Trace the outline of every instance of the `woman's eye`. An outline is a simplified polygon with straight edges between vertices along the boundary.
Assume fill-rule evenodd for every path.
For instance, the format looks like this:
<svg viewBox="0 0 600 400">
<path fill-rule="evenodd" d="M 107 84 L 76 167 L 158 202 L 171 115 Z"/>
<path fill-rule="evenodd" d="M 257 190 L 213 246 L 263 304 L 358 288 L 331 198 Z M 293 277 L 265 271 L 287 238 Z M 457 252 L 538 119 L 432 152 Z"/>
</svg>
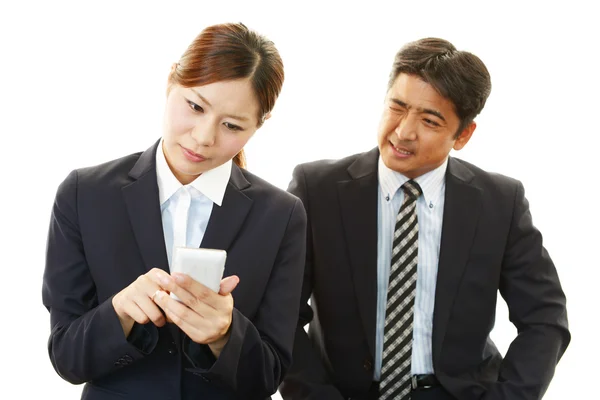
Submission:
<svg viewBox="0 0 600 400">
<path fill-rule="evenodd" d="M 191 101 L 187 100 L 189 101 L 187 101 L 191 109 L 196 112 L 204 112 L 203 108 L 200 106 Z"/>
<path fill-rule="evenodd" d="M 236 125 L 232 124 L 228 122 L 224 122 L 224 126 L 228 129 L 234 131 L 238 131 L 242 130 L 242 128 Z"/>
</svg>

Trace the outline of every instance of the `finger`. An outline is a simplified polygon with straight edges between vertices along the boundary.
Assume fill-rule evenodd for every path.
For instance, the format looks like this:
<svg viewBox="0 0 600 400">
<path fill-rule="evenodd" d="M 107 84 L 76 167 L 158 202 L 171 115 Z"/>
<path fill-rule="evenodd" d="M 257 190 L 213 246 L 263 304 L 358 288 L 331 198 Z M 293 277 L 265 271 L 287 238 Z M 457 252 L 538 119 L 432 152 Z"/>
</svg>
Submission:
<svg viewBox="0 0 600 400">
<path fill-rule="evenodd" d="M 219 301 L 212 301 L 210 296 L 220 297 L 210 289 L 206 288 L 196 296 L 180 286 L 176 286 L 172 293 L 176 295 L 179 300 L 179 302 L 191 309 L 204 318 L 209 318 L 217 313 L 217 306 L 221 307 Z"/>
<path fill-rule="evenodd" d="M 154 268 L 144 275 L 149 281 L 153 282 L 153 285 L 156 285 L 165 290 L 170 292 L 176 284 L 173 279 L 168 273 L 161 269 L 157 268 Z"/>
<path fill-rule="evenodd" d="M 156 297 L 156 304 L 164 310 L 166 317 L 174 323 L 177 321 L 184 320 L 192 324 L 196 325 L 200 323 L 204 320 L 204 317 L 183 303 L 172 298 L 163 292 L 159 292 Z M 173 314 L 176 318 L 172 319 Z"/>
<path fill-rule="evenodd" d="M 177 285 L 172 291 L 174 293 L 186 304 L 194 309 L 197 300 L 214 308 L 215 308 L 219 302 L 219 295 L 211 289 L 190 277 L 189 275 L 180 273 L 173 273 L 173 278 Z M 187 296 L 185 292 L 181 292 L 182 296 L 178 295 L 182 288 L 189 293 L 192 297 Z"/>
<path fill-rule="evenodd" d="M 158 307 L 154 306 L 141 298 L 146 296 L 153 304 L 156 293 L 162 290 L 168 293 L 168 291 L 162 287 L 160 282 L 164 283 L 172 280 L 168 274 L 160 269 L 155 268 L 149 272 L 140 276 L 135 283 L 137 283 L 133 297 L 141 308 L 147 308 L 149 311 L 153 309 L 158 310 L 159 313 L 163 314 Z M 152 321 L 161 323 L 161 321 L 156 318 L 153 319 L 149 314 L 149 316 Z M 145 303 L 145 307 L 141 305 Z"/>
<path fill-rule="evenodd" d="M 206 337 L 203 333 L 203 329 L 195 326 L 191 324 L 172 311 L 167 310 L 165 312 L 168 318 L 176 325 L 189 337 L 196 343 L 205 344 L 209 342 Z"/>
<path fill-rule="evenodd" d="M 146 324 L 151 321 L 146 314 L 135 302 L 131 301 L 127 301 L 127 303 L 123 305 L 123 311 L 128 315 L 136 322 L 140 324 Z"/>
<path fill-rule="evenodd" d="M 210 321 L 200 316 L 181 303 L 160 292 L 157 296 L 158 302 L 164 310 L 168 320 L 170 320 L 180 328 L 189 337 L 195 342 L 204 344 L 210 342 L 213 335 L 207 335 L 206 332 L 210 331 L 210 326 L 208 324 Z"/>
<path fill-rule="evenodd" d="M 237 275 L 233 275 L 225 278 L 221 281 L 219 294 L 222 295 L 227 295 L 231 293 L 237 286 L 239 282 L 239 277 L 235 276 Z"/>
<path fill-rule="evenodd" d="M 190 320 L 185 313 L 182 315 L 170 310 L 165 311 L 167 318 L 169 318 L 196 343 L 207 344 L 212 343 L 226 335 L 231 324 L 231 320 L 224 317 L 221 317 L 217 319 L 195 318 Z"/>
<path fill-rule="evenodd" d="M 157 306 L 151 298 L 142 294 L 135 297 L 135 301 L 137 305 L 145 314 L 156 326 L 160 327 L 165 324 L 165 318 L 159 307 Z"/>
<path fill-rule="evenodd" d="M 155 268 L 151 271 L 143 275 L 139 276 L 132 286 L 133 292 L 134 293 L 133 297 L 141 293 L 145 294 L 148 298 L 152 299 L 154 294 L 159 290 L 166 290 L 161 285 L 161 278 L 164 282 L 165 279 L 172 281 L 167 273 L 161 270 Z M 158 271 L 162 272 L 162 274 L 159 278 L 159 273 Z"/>
</svg>

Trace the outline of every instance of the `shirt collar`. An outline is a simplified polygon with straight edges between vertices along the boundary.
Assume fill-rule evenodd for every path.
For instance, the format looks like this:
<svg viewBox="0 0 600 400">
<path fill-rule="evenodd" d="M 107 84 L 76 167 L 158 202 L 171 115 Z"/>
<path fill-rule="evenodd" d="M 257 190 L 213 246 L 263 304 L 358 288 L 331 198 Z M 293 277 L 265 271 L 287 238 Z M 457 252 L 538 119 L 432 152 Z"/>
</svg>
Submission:
<svg viewBox="0 0 600 400">
<path fill-rule="evenodd" d="M 217 167 L 203 173 L 199 176 L 187 186 L 193 187 L 217 205 L 221 206 L 227 185 L 231 175 L 232 161 L 230 160 L 225 163 Z M 156 151 L 156 164 L 157 180 L 159 192 L 159 198 L 161 206 L 175 194 L 183 185 L 179 182 L 170 169 L 167 163 L 163 150 L 163 140 L 161 140 Z"/>
<path fill-rule="evenodd" d="M 432 202 L 436 199 L 443 187 L 445 182 L 445 176 L 448 163 L 448 158 L 444 163 L 435 169 L 424 174 L 414 179 L 420 186 L 423 192 L 423 196 L 426 203 Z M 384 197 L 389 195 L 392 199 L 402 185 L 410 179 L 405 176 L 387 167 L 380 156 L 378 162 L 378 175 L 381 193 Z"/>
</svg>

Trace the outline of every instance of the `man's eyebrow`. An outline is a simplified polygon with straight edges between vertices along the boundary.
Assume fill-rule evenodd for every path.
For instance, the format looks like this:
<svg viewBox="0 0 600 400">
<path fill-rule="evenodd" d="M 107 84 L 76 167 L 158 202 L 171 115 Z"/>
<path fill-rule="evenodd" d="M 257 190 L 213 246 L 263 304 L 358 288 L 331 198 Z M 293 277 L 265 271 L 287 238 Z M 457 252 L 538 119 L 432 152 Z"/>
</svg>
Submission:
<svg viewBox="0 0 600 400">
<path fill-rule="evenodd" d="M 438 111 L 433 109 L 423 108 L 417 108 L 417 111 L 433 115 L 445 122 L 446 122 L 446 120 L 442 114 Z M 410 109 L 411 107 L 406 103 L 400 100 L 395 98 L 391 98 L 391 101 L 400 106 L 404 108 Z"/>
<path fill-rule="evenodd" d="M 442 114 L 436 110 L 430 109 L 426 109 L 426 108 L 424 109 L 418 109 L 420 112 L 430 114 L 435 116 L 442 120 L 442 121 L 446 122 L 446 121 Z"/>
<path fill-rule="evenodd" d="M 391 98 L 391 102 L 392 101 L 398 105 L 405 108 L 410 108 L 406 103 L 400 100 L 395 98 Z"/>
</svg>

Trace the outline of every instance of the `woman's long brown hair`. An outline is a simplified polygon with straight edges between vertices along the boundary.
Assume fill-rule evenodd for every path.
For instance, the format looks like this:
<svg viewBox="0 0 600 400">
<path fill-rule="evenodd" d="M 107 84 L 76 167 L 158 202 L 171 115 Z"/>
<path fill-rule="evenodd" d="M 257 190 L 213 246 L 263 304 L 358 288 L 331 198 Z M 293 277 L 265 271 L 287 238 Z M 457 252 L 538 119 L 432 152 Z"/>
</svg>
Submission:
<svg viewBox="0 0 600 400">
<path fill-rule="evenodd" d="M 262 125 L 267 115 L 273 108 L 283 85 L 284 77 L 283 64 L 280 56 L 273 43 L 266 38 L 250 30 L 243 24 L 226 23 L 208 27 L 201 32 L 189 46 L 171 72 L 169 79 L 169 84 L 176 84 L 186 87 L 202 86 L 216 82 L 248 78 L 252 84 L 256 97 L 259 103 L 258 120 L 258 127 Z M 243 149 L 232 159 L 238 166 L 243 168 L 247 165 Z"/>
</svg>

